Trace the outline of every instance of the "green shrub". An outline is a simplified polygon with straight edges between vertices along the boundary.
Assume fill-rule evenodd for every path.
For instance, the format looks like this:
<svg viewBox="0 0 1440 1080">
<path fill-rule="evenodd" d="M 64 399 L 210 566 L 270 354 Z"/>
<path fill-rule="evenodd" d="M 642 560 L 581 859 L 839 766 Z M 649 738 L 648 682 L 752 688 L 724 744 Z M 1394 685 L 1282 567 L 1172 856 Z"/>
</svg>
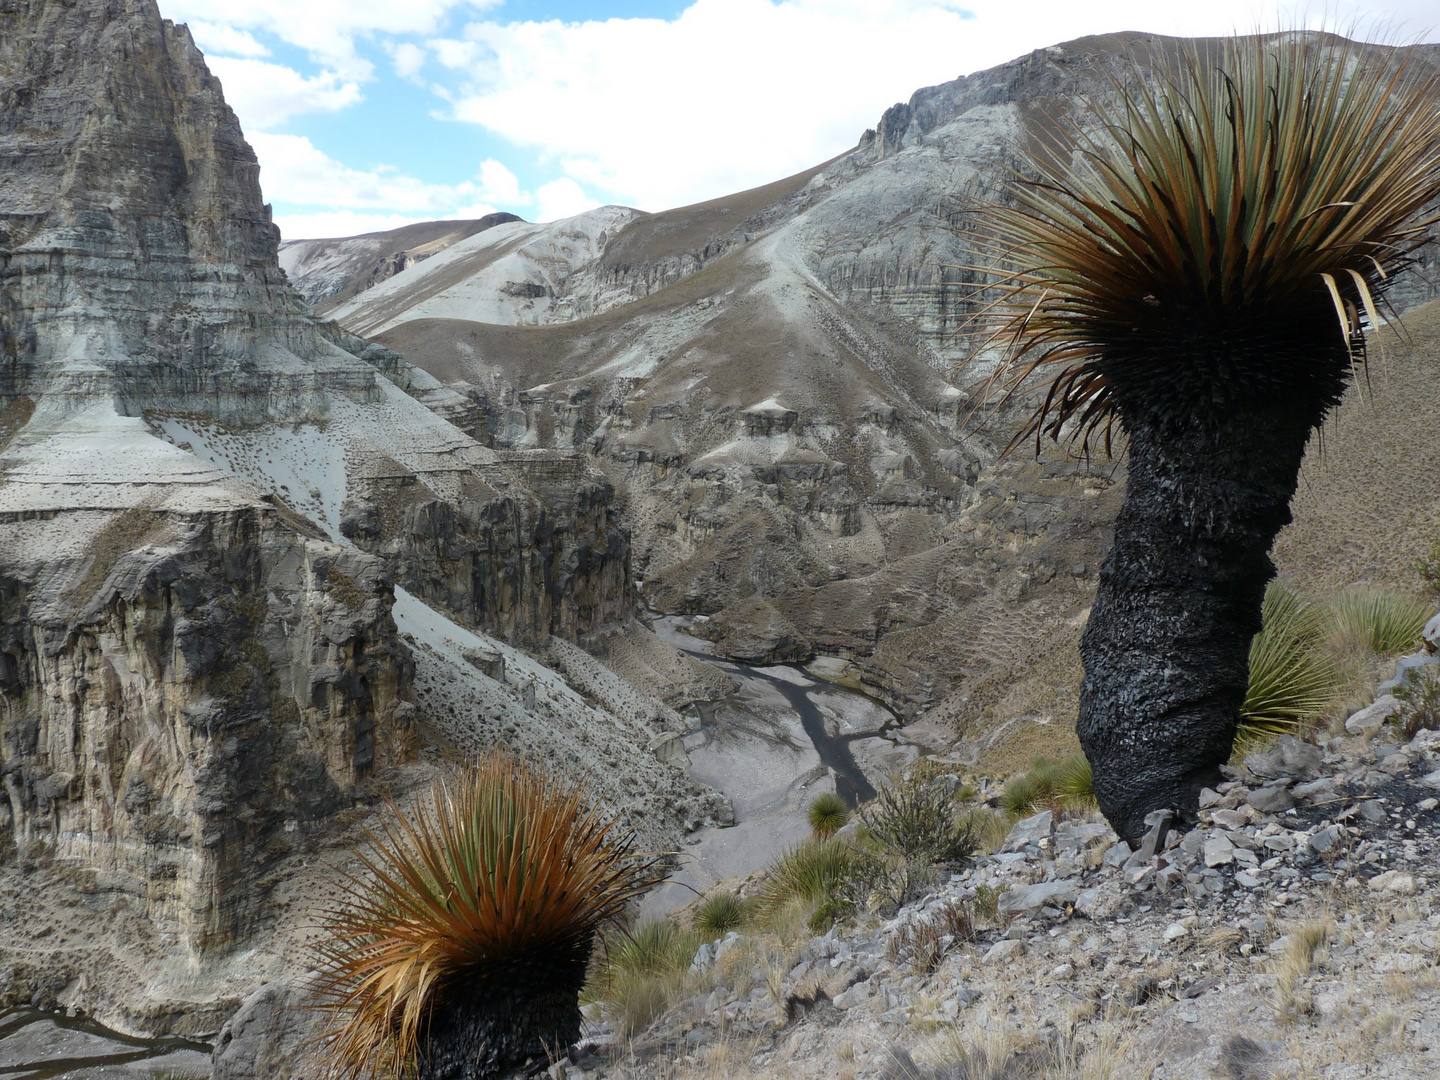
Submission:
<svg viewBox="0 0 1440 1080">
<path fill-rule="evenodd" d="M 999 802 L 1002 809 L 1015 817 L 1023 817 L 1048 809 L 1058 812 L 1067 810 L 1082 811 L 1093 809 L 1096 805 L 1090 764 L 1083 753 L 1077 752 L 1058 762 L 1045 758 L 1035 759 L 1030 770 L 1011 779 L 1002 791 Z"/>
<path fill-rule="evenodd" d="M 1243 744 L 1272 735 L 1289 732 L 1321 715 L 1334 698 L 1341 681 L 1326 647 L 1327 616 L 1325 610 L 1302 599 L 1277 579 L 1267 587 L 1262 608 L 1262 630 L 1252 640 L 1249 658 L 1249 682 L 1240 713 L 1240 740 Z"/>
<path fill-rule="evenodd" d="M 748 918 L 750 905 L 733 891 L 721 891 L 706 897 L 696 908 L 692 917 L 694 929 L 710 938 L 719 937 L 730 931 L 738 929 Z"/>
<path fill-rule="evenodd" d="M 869 837 L 884 850 L 909 860 L 919 860 L 938 866 L 954 866 L 970 858 L 975 852 L 976 842 L 967 817 L 957 812 L 956 802 L 943 785 L 913 781 L 883 788 L 875 799 L 861 808 L 860 817 Z"/>
<path fill-rule="evenodd" d="M 1426 623 L 1434 613 L 1432 606 L 1425 601 L 1380 589 L 1368 588 L 1349 590 L 1334 601 L 1330 611 L 1330 627 L 1332 636 L 1343 646 L 1364 648 L 1377 656 L 1390 656 L 1409 651 L 1415 647 Z"/>
<path fill-rule="evenodd" d="M 973 910 L 975 917 L 984 921 L 991 921 L 997 916 L 999 897 L 1006 891 L 1007 887 L 997 887 L 982 883 L 975 886 L 975 896 L 973 902 Z"/>
<path fill-rule="evenodd" d="M 826 792 L 818 795 L 809 803 L 807 810 L 807 819 L 815 836 L 824 839 L 832 836 L 849 821 L 849 810 L 844 801 L 836 793 Z"/>
</svg>

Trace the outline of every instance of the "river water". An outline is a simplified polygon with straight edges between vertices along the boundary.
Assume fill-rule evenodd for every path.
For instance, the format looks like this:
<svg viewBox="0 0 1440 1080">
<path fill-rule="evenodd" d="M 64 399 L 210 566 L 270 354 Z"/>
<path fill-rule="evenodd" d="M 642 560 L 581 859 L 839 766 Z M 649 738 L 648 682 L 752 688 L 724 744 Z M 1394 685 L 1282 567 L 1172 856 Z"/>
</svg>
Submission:
<svg viewBox="0 0 1440 1080">
<path fill-rule="evenodd" d="M 819 792 L 835 791 L 851 806 L 874 796 L 875 784 L 916 757 L 917 751 L 892 738 L 899 719 L 877 701 L 815 674 L 826 667 L 838 674 L 844 666 L 841 661 L 821 662 L 807 669 L 796 666 L 751 667 L 712 656 L 708 643 L 685 632 L 688 620 L 668 616 L 654 620 L 657 634 L 674 646 L 725 671 L 736 682 L 736 692 L 716 702 L 699 704 L 702 729 L 686 738 L 693 776 L 730 796 L 736 812 L 735 826 L 701 829 L 686 839 L 678 870 L 645 900 L 644 914 L 657 915 L 683 905 L 722 882 L 751 874 L 767 866 L 781 851 L 810 835 L 804 807 Z"/>
<path fill-rule="evenodd" d="M 23 1007 L 0 1015 L 0 1076 L 10 1080 L 137 1080 L 202 1078 L 210 1075 L 210 1046 L 178 1039 L 134 1039 L 90 1021 L 73 1019 Z"/>
</svg>

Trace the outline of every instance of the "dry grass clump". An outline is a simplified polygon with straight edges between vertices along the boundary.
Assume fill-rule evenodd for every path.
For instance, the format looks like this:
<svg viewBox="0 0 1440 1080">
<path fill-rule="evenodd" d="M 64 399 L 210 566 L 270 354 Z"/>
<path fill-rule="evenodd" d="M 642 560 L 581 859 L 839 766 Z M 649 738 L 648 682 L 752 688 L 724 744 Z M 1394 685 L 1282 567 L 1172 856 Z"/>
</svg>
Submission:
<svg viewBox="0 0 1440 1080">
<path fill-rule="evenodd" d="M 683 929 L 668 919 L 646 920 L 627 932 L 611 936 L 601 960 L 599 979 L 593 993 L 609 1005 L 616 1016 L 620 1033 L 629 1039 L 643 1030 L 687 991 L 690 965 L 705 938 L 700 932 Z"/>
<path fill-rule="evenodd" d="M 468 1025 L 481 1031 L 494 1061 L 477 1075 L 499 1074 L 514 1054 L 543 1055 L 543 1043 L 563 1045 L 579 1033 L 578 998 L 597 928 L 659 879 L 656 863 L 635 855 L 632 836 L 616 832 L 614 816 L 589 805 L 583 784 L 559 779 L 499 750 L 456 777 L 440 777 L 408 813 L 391 804 L 387 818 L 360 858 L 363 870 L 347 877 L 342 900 L 326 913 L 317 990 L 335 1020 L 324 1044 L 336 1075 L 349 1078 L 405 1075 L 451 1027 Z"/>
<path fill-rule="evenodd" d="M 1125 1045 L 1113 1037 L 1103 1036 L 1091 1046 L 1084 1047 L 1071 1037 L 1048 1040 L 1023 1040 L 1002 1028 L 978 1039 L 964 1040 L 958 1028 L 950 1028 L 920 1052 L 923 1063 L 917 1063 L 910 1053 L 897 1047 L 891 1050 L 891 1060 L 882 1074 L 882 1080 L 1126 1080 L 1149 1075 L 1154 1065 L 1145 1068 L 1129 1060 Z"/>
<path fill-rule="evenodd" d="M 1308 1010 L 1308 1003 L 1297 993 L 1300 982 L 1313 971 L 1324 949 L 1334 934 L 1334 925 L 1327 916 L 1300 924 L 1291 930 L 1284 949 L 1273 968 L 1274 980 L 1273 1001 L 1280 1019 L 1291 1020 Z"/>
<path fill-rule="evenodd" d="M 1083 753 L 1078 752 L 1060 761 L 1043 758 L 1036 759 L 1029 771 L 1011 778 L 1002 791 L 999 802 L 1001 808 L 1015 817 L 1023 817 L 1048 809 L 1058 813 L 1067 811 L 1084 812 L 1096 808 L 1091 766 Z"/>
<path fill-rule="evenodd" d="M 974 939 L 976 932 L 970 906 L 964 902 L 952 901 L 943 905 L 929 917 L 906 924 L 894 933 L 887 943 L 887 954 L 894 963 L 907 962 L 916 974 L 927 974 L 934 971 L 943 957 L 954 947 Z"/>
</svg>

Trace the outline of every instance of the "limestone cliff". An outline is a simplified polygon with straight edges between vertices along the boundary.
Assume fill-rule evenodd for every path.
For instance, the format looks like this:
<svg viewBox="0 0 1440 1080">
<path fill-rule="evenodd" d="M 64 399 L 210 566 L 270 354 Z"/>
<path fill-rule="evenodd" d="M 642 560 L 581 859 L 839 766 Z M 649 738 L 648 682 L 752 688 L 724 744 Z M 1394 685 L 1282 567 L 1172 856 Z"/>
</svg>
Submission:
<svg viewBox="0 0 1440 1080">
<path fill-rule="evenodd" d="M 154 0 L 0 0 L 0 894 L 26 897 L 19 913 L 0 921 L 0 1000 L 14 1000 L 11 975 L 40 966 L 66 974 L 58 1001 L 138 1031 L 212 1031 L 256 981 L 306 960 L 275 935 L 296 875 L 385 790 L 402 790 L 441 759 L 506 741 L 571 773 L 610 768 L 609 794 L 649 845 L 668 850 L 683 831 L 729 811 L 685 771 L 684 719 L 656 701 L 615 712 L 593 700 L 631 701 L 599 675 L 563 677 L 508 644 L 551 655 L 630 611 L 629 536 L 615 519 L 613 486 L 576 451 L 488 449 L 448 421 L 475 416 L 474 402 L 394 355 L 316 319 L 277 264 L 278 235 L 260 193 L 258 164 L 187 30 L 161 19 Z M 74 915 L 117 920 L 103 935 Z"/>
</svg>

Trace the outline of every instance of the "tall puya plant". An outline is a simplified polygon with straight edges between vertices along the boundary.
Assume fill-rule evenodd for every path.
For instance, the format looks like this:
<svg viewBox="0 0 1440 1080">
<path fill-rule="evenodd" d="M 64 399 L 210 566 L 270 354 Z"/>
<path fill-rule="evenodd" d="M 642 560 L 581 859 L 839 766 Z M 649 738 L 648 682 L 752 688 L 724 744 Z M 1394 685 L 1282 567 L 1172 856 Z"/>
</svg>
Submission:
<svg viewBox="0 0 1440 1080">
<path fill-rule="evenodd" d="M 333 1075 L 351 1080 L 412 1076 L 417 1080 L 492 1080 L 567 1047 L 579 1038 L 579 998 L 597 927 L 657 881 L 656 863 L 634 853 L 632 836 L 619 834 L 613 817 L 590 805 L 583 784 L 559 780 L 498 750 L 456 778 L 441 779 L 406 813 L 392 805 L 386 822 L 360 855 L 361 870 L 350 876 L 326 920 L 319 994 L 334 1016 L 325 1044 Z"/>
<path fill-rule="evenodd" d="M 1425 209 L 1440 192 L 1440 113 L 1435 72 L 1413 49 L 1367 50 L 1331 35 L 1286 34 L 1205 44 L 1177 44 L 1158 77 L 1118 76 L 1113 104 L 1092 101 L 1086 123 L 1061 123 L 1039 139 L 1031 162 L 1040 179 L 1015 185 L 1013 204 L 992 209 L 984 227 L 1003 268 L 995 307 L 1005 356 L 995 377 L 1007 395 L 1041 385 L 1046 394 L 1021 438 L 1048 436 L 1088 451 L 1121 430 L 1128 443 L 1128 487 L 1081 648 L 1085 671 L 1077 726 L 1102 811 L 1123 837 L 1136 838 L 1152 810 L 1193 811 L 1200 788 L 1215 784 L 1231 751 L 1266 584 L 1274 574 L 1268 549 L 1285 523 L 1306 444 L 1364 362 L 1364 328 L 1376 326 L 1383 291 L 1426 235 Z"/>
</svg>

